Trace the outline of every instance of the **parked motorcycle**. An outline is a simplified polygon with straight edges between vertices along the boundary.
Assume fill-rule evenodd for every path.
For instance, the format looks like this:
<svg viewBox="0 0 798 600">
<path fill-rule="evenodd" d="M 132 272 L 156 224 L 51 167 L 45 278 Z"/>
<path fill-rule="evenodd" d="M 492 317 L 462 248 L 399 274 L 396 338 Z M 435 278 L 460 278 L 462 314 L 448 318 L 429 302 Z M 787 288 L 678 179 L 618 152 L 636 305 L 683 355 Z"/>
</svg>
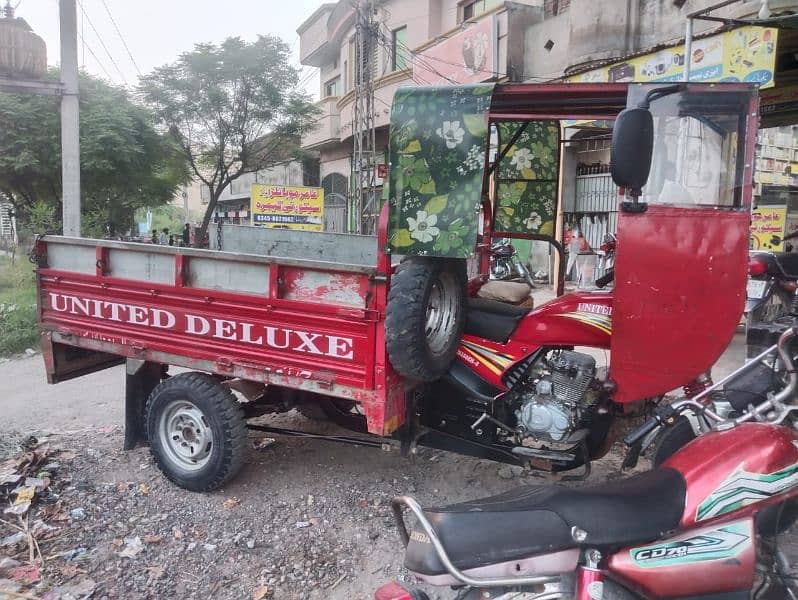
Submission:
<svg viewBox="0 0 798 600">
<path fill-rule="evenodd" d="M 768 346 L 764 339 L 769 335 L 769 331 L 787 316 L 792 294 L 798 286 L 798 253 L 777 253 L 766 251 L 753 251 L 749 260 L 749 277 L 746 293 L 746 334 L 747 354 L 750 359 Z M 792 232 L 781 240 L 775 235 L 773 241 L 775 245 L 798 237 L 798 232 Z"/>
<path fill-rule="evenodd" d="M 613 233 L 607 233 L 603 238 L 603 240 L 597 252 L 599 259 L 597 267 L 599 271 L 605 274 L 614 269 L 617 246 L 617 236 Z"/>
<path fill-rule="evenodd" d="M 519 260 L 515 247 L 510 243 L 509 239 L 502 238 L 491 244 L 490 255 L 490 277 L 492 280 L 511 281 L 518 281 L 526 283 L 532 288 L 535 288 L 533 278 L 525 264 Z"/>
<path fill-rule="evenodd" d="M 422 581 L 435 586 L 459 586 L 458 600 L 512 599 L 517 600 L 656 600 L 668 598 L 710 598 L 718 600 L 798 599 L 798 579 L 789 573 L 789 563 L 778 546 L 778 536 L 798 519 L 798 432 L 789 423 L 798 410 L 795 400 L 798 383 L 792 343 L 798 333 L 798 317 L 766 353 L 782 366 L 766 396 L 744 409 L 728 415 L 718 414 L 709 401 L 714 392 L 755 370 L 761 361 L 751 361 L 699 396 L 659 408 L 653 417 L 624 440 L 630 447 L 638 444 L 654 430 L 677 422 L 683 414 L 697 414 L 712 423 L 712 429 L 672 455 L 660 468 L 624 479 L 577 489 L 554 486 L 525 486 L 493 497 L 437 508 L 424 509 L 410 496 L 395 497 L 392 505 L 405 549 L 405 566 Z M 423 600 L 426 594 L 393 584 L 379 588 L 376 600 Z M 417 526 L 409 532 L 402 513 L 406 507 L 416 516 Z M 798 315 L 798 296 L 791 312 Z"/>
</svg>

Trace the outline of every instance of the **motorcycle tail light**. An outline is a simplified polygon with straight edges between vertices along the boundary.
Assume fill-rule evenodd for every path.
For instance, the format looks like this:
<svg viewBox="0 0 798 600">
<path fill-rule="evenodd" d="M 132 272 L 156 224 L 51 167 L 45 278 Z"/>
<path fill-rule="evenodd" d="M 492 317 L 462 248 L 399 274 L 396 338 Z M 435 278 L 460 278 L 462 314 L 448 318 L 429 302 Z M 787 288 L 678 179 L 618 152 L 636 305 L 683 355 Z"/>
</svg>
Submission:
<svg viewBox="0 0 798 600">
<path fill-rule="evenodd" d="M 767 266 L 766 263 L 756 258 L 749 259 L 748 268 L 749 275 L 753 276 L 757 276 L 765 274 L 767 270 Z"/>
<path fill-rule="evenodd" d="M 374 600 L 415 600 L 417 596 L 416 596 L 411 592 L 405 589 L 395 582 L 391 582 L 380 587 L 375 593 Z"/>
</svg>

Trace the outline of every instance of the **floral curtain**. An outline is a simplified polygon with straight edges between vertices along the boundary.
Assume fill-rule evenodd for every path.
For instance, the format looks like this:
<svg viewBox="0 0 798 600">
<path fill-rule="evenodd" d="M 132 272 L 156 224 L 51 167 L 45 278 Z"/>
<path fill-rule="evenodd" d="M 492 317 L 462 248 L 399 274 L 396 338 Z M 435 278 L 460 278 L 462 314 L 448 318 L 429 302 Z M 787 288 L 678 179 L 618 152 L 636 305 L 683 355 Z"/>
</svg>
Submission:
<svg viewBox="0 0 798 600">
<path fill-rule="evenodd" d="M 492 96 L 493 83 L 461 86 L 402 88 L 395 94 L 390 125 L 389 228 L 389 251 L 403 254 L 448 257 L 466 257 L 473 253 L 475 247 L 488 134 L 487 117 Z"/>
<path fill-rule="evenodd" d="M 559 123 L 555 121 L 533 121 L 527 123 L 525 128 L 504 156 L 497 170 L 497 193 L 494 214 L 494 231 L 507 232 L 553 235 L 557 203 L 559 163 Z M 520 122 L 497 122 L 500 152 L 504 150 L 524 123 Z"/>
</svg>

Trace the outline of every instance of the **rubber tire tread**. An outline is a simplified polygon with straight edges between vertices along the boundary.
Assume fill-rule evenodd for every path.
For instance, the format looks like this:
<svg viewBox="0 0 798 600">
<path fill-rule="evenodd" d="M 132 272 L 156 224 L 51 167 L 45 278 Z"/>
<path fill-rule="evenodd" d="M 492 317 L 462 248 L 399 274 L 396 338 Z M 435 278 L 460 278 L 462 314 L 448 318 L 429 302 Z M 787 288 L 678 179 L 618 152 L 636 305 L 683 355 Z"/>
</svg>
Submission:
<svg viewBox="0 0 798 600">
<path fill-rule="evenodd" d="M 467 284 L 465 260 L 410 257 L 402 261 L 391 279 L 386 311 L 385 330 L 386 347 L 391 364 L 398 373 L 411 379 L 427 382 L 436 381 L 446 372 L 454 359 L 465 327 L 467 304 L 466 288 Z M 425 332 L 427 303 L 434 283 L 444 269 L 454 274 L 458 282 L 460 307 L 453 334 L 447 348 L 437 357 L 430 355 Z"/>
<path fill-rule="evenodd" d="M 696 438 L 695 433 L 689 420 L 684 417 L 679 417 L 676 423 L 663 429 L 663 430 L 657 438 L 654 450 L 651 457 L 652 466 L 655 468 L 659 467 L 669 458 L 679 450 Z"/>
<path fill-rule="evenodd" d="M 208 374 L 196 372 L 178 374 L 160 383 L 153 391 L 147 401 L 145 412 L 145 421 L 152 456 L 159 469 L 169 480 L 181 487 L 190 491 L 205 492 L 217 489 L 236 475 L 247 462 L 249 442 L 244 413 L 233 393 Z M 169 397 L 174 391 L 193 402 L 205 415 L 212 427 L 214 436 L 214 452 L 221 447 L 223 455 L 214 455 L 203 469 L 195 472 L 178 471 L 170 467 L 169 459 L 165 456 L 158 442 L 157 429 L 158 410 L 162 408 L 160 399 Z"/>
</svg>

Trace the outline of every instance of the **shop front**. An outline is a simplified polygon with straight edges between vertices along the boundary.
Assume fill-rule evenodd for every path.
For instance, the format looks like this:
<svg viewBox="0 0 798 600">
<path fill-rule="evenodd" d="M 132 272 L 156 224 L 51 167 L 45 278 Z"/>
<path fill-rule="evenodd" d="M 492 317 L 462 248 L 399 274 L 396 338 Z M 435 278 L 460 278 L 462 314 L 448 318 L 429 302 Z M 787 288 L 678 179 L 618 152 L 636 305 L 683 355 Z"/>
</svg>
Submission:
<svg viewBox="0 0 798 600">
<path fill-rule="evenodd" d="M 772 230 L 780 237 L 786 232 L 798 229 L 798 58 L 798 31 L 786 26 L 794 22 L 772 19 L 767 26 L 744 25 L 693 40 L 690 46 L 690 81 L 713 82 L 752 82 L 760 84 L 760 132 L 757 140 L 752 237 L 752 247 L 770 248 L 773 236 L 763 234 Z M 580 253 L 577 261 L 570 257 L 570 279 L 588 288 L 601 273 L 601 244 L 617 225 L 617 190 L 609 175 L 609 142 L 612 132 L 610 123 L 571 122 L 564 129 L 563 200 L 561 211 L 557 218 L 562 240 L 571 251 Z M 630 57 L 570 75 L 566 80 L 575 83 L 602 82 L 678 82 L 684 80 L 686 51 L 683 43 Z"/>
</svg>

